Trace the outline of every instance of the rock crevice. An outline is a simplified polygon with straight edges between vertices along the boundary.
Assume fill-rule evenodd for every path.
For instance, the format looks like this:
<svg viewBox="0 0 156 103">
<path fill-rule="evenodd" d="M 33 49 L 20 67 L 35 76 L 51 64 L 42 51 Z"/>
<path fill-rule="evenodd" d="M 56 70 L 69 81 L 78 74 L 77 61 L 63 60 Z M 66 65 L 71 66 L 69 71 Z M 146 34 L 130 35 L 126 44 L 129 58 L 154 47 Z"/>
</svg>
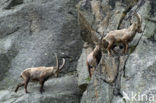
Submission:
<svg viewBox="0 0 156 103">
<path fill-rule="evenodd" d="M 84 19 L 85 19 L 85 23 L 83 25 L 82 20 L 79 21 L 81 25 L 80 24 L 81 33 L 85 30 L 87 29 L 88 31 L 91 30 L 87 28 L 81 29 L 81 27 L 82 27 L 87 24 L 94 31 L 98 33 L 102 36 L 102 35 L 106 35 L 107 32 L 118 29 L 126 28 L 130 25 L 131 21 L 128 20 L 133 19 L 131 20 L 135 21 L 133 15 L 136 11 L 137 12 L 141 15 L 142 19 L 142 27 L 143 33 L 137 33 L 134 39 L 129 45 L 128 53 L 126 55 L 122 55 L 121 50 L 122 52 L 122 48 L 115 47 L 115 50 L 119 52 L 112 57 L 108 57 L 107 53 L 103 52 L 102 58 L 98 66 L 95 71 L 93 78 L 91 78 L 91 80 L 88 84 L 88 86 L 82 97 L 81 103 L 88 103 L 86 102 L 93 103 L 126 103 L 124 102 L 129 103 L 132 101 L 131 100 L 127 100 L 123 98 L 124 96 L 123 91 L 127 93 L 127 94 L 133 91 L 138 92 L 136 93 L 141 92 L 137 90 L 139 86 L 136 85 L 140 84 L 142 89 L 149 89 L 149 86 L 150 85 L 141 85 L 147 82 L 142 78 L 142 70 L 149 68 L 147 65 L 142 63 L 146 59 L 141 60 L 140 56 L 144 57 L 145 58 L 149 56 L 146 56 L 151 54 L 155 55 L 156 54 L 152 52 L 155 48 L 156 47 L 151 46 L 155 44 L 151 42 L 149 44 L 142 46 L 142 43 L 146 41 L 153 41 L 155 36 L 155 32 L 154 34 L 155 29 L 154 25 L 150 26 L 148 26 L 151 20 L 147 21 L 145 17 L 150 14 L 152 8 L 148 8 L 152 6 L 150 3 L 153 1 L 137 0 L 133 0 L 135 1 L 130 3 L 132 3 L 130 7 L 126 6 L 127 5 L 129 1 L 128 0 L 120 1 L 113 1 L 109 0 L 109 3 L 107 3 L 108 8 L 109 6 L 114 8 L 113 9 L 111 8 L 110 7 L 108 11 L 101 6 L 103 2 L 107 2 L 104 0 L 98 0 L 99 7 L 94 3 L 96 5 L 92 6 L 91 10 L 85 9 L 86 10 L 80 8 L 83 6 L 85 7 L 84 3 L 83 5 L 79 4 L 80 10 L 79 8 L 78 13 L 81 12 Z M 88 33 L 83 33 L 82 39 L 86 41 L 91 49 L 92 46 L 94 49 L 94 43 L 95 39 L 91 39 L 93 37 L 91 32 Z M 111 15 L 109 19 L 108 26 L 103 26 L 99 24 L 102 23 L 101 15 L 105 14 L 108 15 L 107 11 Z M 152 65 L 154 65 L 155 60 L 151 58 L 153 60 L 148 62 Z M 144 50 L 148 50 L 147 47 L 152 49 L 149 49 L 149 53 L 145 52 Z M 92 1 L 87 5 L 92 5 L 93 0 Z M 94 37 L 98 39 L 98 35 L 93 35 L 97 37 Z M 100 32 L 96 31 L 99 30 L 104 30 Z M 150 87 L 152 86 L 152 87 L 156 84 L 152 84 Z M 144 67 L 143 68 L 145 69 L 138 69 L 140 68 Z M 101 9 L 105 10 L 103 11 L 99 10 Z M 151 29 L 151 32 L 149 32 L 149 29 Z M 140 51 L 142 48 L 143 50 L 142 52 Z M 110 89 L 110 92 L 106 91 Z M 135 79 L 139 79 L 137 80 L 135 82 Z M 96 91 L 100 91 L 101 92 L 96 92 Z M 92 16 L 94 17 L 92 20 Z M 91 98 L 95 97 L 95 99 Z M 101 98 L 105 98 L 105 100 L 103 99 Z M 81 17 L 78 18 L 81 19 Z M 106 17 L 105 15 L 104 18 Z M 138 60 L 140 61 L 135 61 Z M 83 82 L 86 83 L 88 82 Z M 98 99 L 97 97 L 98 94 Z"/>
</svg>

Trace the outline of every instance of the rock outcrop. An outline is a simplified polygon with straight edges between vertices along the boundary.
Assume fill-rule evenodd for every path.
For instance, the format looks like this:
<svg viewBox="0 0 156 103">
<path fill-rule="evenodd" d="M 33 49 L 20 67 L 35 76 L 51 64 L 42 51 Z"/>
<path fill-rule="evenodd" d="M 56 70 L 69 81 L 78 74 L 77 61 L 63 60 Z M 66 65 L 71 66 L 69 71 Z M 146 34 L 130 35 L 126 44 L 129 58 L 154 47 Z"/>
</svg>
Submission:
<svg viewBox="0 0 156 103">
<path fill-rule="evenodd" d="M 0 75 L 0 103 L 138 103 L 156 103 L 156 51 L 156 0 L 1 0 L 0 3 Z M 133 12 L 138 12 L 142 18 L 142 33 L 137 33 L 133 41 L 129 43 L 128 54 L 122 54 L 123 49 L 123 45 L 120 44 L 114 48 L 113 57 L 109 56 L 104 48 L 102 48 L 102 52 L 103 52 L 101 60 L 92 77 L 90 78 L 87 70 L 86 61 L 87 56 L 93 49 L 100 38 L 105 36 L 109 31 L 118 29 L 127 28 L 130 24 L 136 20 Z M 31 93 L 25 95 L 24 88 L 20 88 L 18 92 L 14 94 L 14 90 L 16 86 L 21 80 L 19 76 L 23 70 L 30 67 L 45 66 L 51 66 L 55 65 L 55 58 L 54 53 L 57 53 L 59 60 L 66 58 L 66 63 L 58 78 L 50 78 L 45 84 L 45 92 L 40 95 L 39 88 L 40 84 L 32 83 L 28 84 L 28 89 Z"/>
<path fill-rule="evenodd" d="M 79 2 L 78 1 L 68 0 L 1 0 L 0 3 L 0 37 L 0 103 L 54 103 L 79 103 L 81 96 L 81 92 L 78 86 L 76 74 L 76 70 L 77 62 L 82 50 L 83 43 L 79 34 L 79 28 L 77 20 L 77 14 L 75 5 Z M 23 70 L 30 67 L 47 66 L 51 66 L 55 65 L 55 58 L 54 53 L 57 53 L 61 65 L 62 60 L 60 59 L 65 58 L 67 62 L 59 75 L 59 78 L 52 78 L 48 80 L 45 84 L 45 92 L 41 95 L 39 92 L 39 84 L 35 83 L 31 83 L 28 85 L 28 89 L 31 93 L 26 95 L 22 86 L 17 93 L 13 93 L 17 84 L 21 81 L 20 74 Z"/>
<path fill-rule="evenodd" d="M 80 24 L 81 32 L 82 39 L 88 44 L 93 44 L 87 46 L 91 47 L 89 48 L 94 47 L 94 41 L 97 41 L 98 38 L 106 35 L 109 31 L 114 30 L 125 28 L 129 26 L 131 22 L 135 21 L 134 12 L 138 12 L 142 18 L 142 27 L 143 33 L 137 33 L 133 41 L 129 45 L 128 53 L 125 55 L 122 54 L 122 44 L 119 48 L 117 45 L 114 49 L 117 53 L 113 53 L 112 57 L 108 56 L 106 52 L 104 52 L 101 60 L 95 72 L 93 77 L 90 82 L 80 79 L 82 83 L 81 85 L 88 84 L 82 96 L 81 103 L 135 103 L 139 102 L 142 103 L 146 102 L 150 103 L 156 103 L 156 96 L 154 92 L 156 89 L 156 83 L 155 85 L 156 80 L 155 76 L 156 68 L 155 64 L 156 62 L 156 54 L 155 50 L 156 38 L 155 40 L 156 32 L 155 34 L 156 26 L 156 21 L 155 23 L 156 15 L 156 9 L 154 6 L 156 3 L 154 0 L 90 0 L 82 0 L 78 5 L 79 20 Z M 96 33 L 92 33 L 93 29 Z M 81 68 L 85 68 L 83 65 Z"/>
</svg>

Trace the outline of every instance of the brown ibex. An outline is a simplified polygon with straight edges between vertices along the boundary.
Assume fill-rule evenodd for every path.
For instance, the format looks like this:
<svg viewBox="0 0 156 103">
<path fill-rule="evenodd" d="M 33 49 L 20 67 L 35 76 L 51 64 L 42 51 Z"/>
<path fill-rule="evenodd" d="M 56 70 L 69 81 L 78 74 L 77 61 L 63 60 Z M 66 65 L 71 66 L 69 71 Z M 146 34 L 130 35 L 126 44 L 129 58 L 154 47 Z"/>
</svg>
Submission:
<svg viewBox="0 0 156 103">
<path fill-rule="evenodd" d="M 40 92 L 41 94 L 44 90 L 43 88 L 45 81 L 49 79 L 49 77 L 54 76 L 52 75 L 57 76 L 58 76 L 58 74 L 63 67 L 65 63 L 65 59 L 63 57 L 63 62 L 61 66 L 59 68 L 57 55 L 55 55 L 56 57 L 56 66 L 52 67 L 37 67 L 25 69 L 21 74 L 21 76 L 20 76 L 24 81 L 23 83 L 19 83 L 16 88 L 15 91 L 16 92 L 17 92 L 19 87 L 24 86 L 26 94 L 27 92 L 28 94 L 27 87 L 28 83 L 30 80 L 33 81 L 39 81 L 40 85 L 41 85 L 40 88 Z"/>
<path fill-rule="evenodd" d="M 101 59 L 102 55 L 101 47 L 103 46 L 101 40 L 101 39 L 97 42 L 99 43 L 95 43 L 96 45 L 94 49 L 87 57 L 87 61 L 86 62 L 89 74 L 90 78 L 92 75 L 91 71 L 93 70 L 94 72 L 94 70 L 97 66 L 99 63 Z"/>
<path fill-rule="evenodd" d="M 131 26 L 126 29 L 117 30 L 111 31 L 104 37 L 102 41 L 104 42 L 102 43 L 106 43 L 106 42 L 108 43 L 107 50 L 109 55 L 111 55 L 111 50 L 114 44 L 117 43 L 123 43 L 124 45 L 124 51 L 122 52 L 126 53 L 128 48 L 128 42 L 132 41 L 134 37 L 137 32 L 140 33 L 142 32 L 141 27 L 141 16 L 137 13 L 135 13 L 135 14 L 137 18 L 137 22 L 134 22 Z"/>
</svg>

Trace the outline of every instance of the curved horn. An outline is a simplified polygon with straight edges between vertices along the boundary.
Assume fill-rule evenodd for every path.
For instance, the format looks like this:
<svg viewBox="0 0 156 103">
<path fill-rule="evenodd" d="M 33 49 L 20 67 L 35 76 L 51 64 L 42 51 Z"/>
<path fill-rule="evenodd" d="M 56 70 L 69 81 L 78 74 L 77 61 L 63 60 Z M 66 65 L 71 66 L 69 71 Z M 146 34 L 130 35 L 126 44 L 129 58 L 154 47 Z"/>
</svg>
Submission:
<svg viewBox="0 0 156 103">
<path fill-rule="evenodd" d="M 141 16 L 137 13 L 136 12 L 137 21 L 140 26 L 141 24 Z"/>
<path fill-rule="evenodd" d="M 65 63 L 65 59 L 63 57 L 63 62 L 61 66 L 60 65 L 59 70 L 60 72 L 63 67 Z"/>
<path fill-rule="evenodd" d="M 55 66 L 58 70 L 58 59 L 56 54 L 55 52 L 56 62 L 56 66 Z"/>
</svg>

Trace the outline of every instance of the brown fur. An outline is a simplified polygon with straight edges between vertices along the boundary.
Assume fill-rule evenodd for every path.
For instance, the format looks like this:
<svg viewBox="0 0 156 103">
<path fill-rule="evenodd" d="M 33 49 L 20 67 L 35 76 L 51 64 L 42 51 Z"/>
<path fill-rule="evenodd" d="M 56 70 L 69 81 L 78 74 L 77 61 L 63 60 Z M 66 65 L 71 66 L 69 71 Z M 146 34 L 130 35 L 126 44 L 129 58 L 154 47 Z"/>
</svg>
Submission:
<svg viewBox="0 0 156 103">
<path fill-rule="evenodd" d="M 94 70 L 99 63 L 102 55 L 101 48 L 101 44 L 97 44 L 93 51 L 87 56 L 87 61 L 86 62 L 89 74 L 90 78 L 92 75 Z"/>
<path fill-rule="evenodd" d="M 137 32 L 141 33 L 142 32 L 141 27 L 141 18 L 139 14 L 136 14 L 137 20 L 137 22 L 133 23 L 130 27 L 126 29 L 116 30 L 109 32 L 103 39 L 103 43 L 108 43 L 107 50 L 109 55 L 111 55 L 111 49 L 112 49 L 114 44 L 117 43 L 123 43 L 124 45 L 124 51 L 122 52 L 126 53 L 128 48 L 128 42 L 132 41 L 134 37 Z"/>
<path fill-rule="evenodd" d="M 58 76 L 59 71 L 62 69 L 65 63 L 65 59 L 63 57 L 63 62 L 61 66 L 59 68 L 58 65 L 58 60 L 56 55 L 56 66 L 52 67 L 37 67 L 25 69 L 21 74 L 21 76 L 24 81 L 23 83 L 19 83 L 16 88 L 15 91 L 16 92 L 17 92 L 19 87 L 24 86 L 26 94 L 27 92 L 28 94 L 27 87 L 28 83 L 30 80 L 33 81 L 39 81 L 40 85 L 41 85 L 40 90 L 41 94 L 44 90 L 43 88 L 44 84 L 44 83 L 47 79 L 48 81 L 48 78 L 54 75 L 54 76 Z"/>
</svg>

